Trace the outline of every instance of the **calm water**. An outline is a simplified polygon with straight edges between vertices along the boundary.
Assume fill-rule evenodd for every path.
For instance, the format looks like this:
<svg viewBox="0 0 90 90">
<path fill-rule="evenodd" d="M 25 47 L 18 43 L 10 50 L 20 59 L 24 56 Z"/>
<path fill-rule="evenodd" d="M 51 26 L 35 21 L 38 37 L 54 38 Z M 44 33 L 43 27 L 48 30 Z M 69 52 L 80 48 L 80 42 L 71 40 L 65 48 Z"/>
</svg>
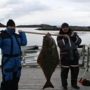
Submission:
<svg viewBox="0 0 90 90">
<path fill-rule="evenodd" d="M 28 46 L 32 45 L 36 45 L 41 46 L 42 44 L 43 39 L 43 35 L 30 34 L 26 34 L 27 36 L 28 42 Z M 82 44 L 89 45 L 90 43 L 90 32 L 86 31 L 88 32 L 80 31 L 82 32 L 79 31 L 77 32 L 80 37 L 81 37 L 82 41 L 81 45 Z M 52 33 L 58 34 L 60 32 L 58 31 L 47 31 L 41 30 L 43 31 L 38 30 L 34 30 L 37 28 L 19 28 L 19 29 L 27 31 L 36 32 L 42 32 L 49 33 L 47 32 Z M 56 38 L 58 38 L 56 36 L 52 36 L 56 42 Z M 17 30 L 18 32 L 18 29 Z"/>
<path fill-rule="evenodd" d="M 29 45 L 37 45 L 41 46 L 42 44 L 43 39 L 43 35 L 29 34 L 27 34 L 28 44 Z M 80 37 L 81 37 L 82 41 L 81 45 L 82 44 L 89 45 L 90 43 L 90 32 L 81 32 L 79 31 L 77 32 Z M 22 28 L 22 30 L 30 31 L 35 32 L 42 32 L 49 33 L 47 32 L 51 33 L 55 33 L 58 34 L 60 32 L 58 31 L 45 31 L 41 30 L 43 31 L 35 30 L 35 28 L 25 28 L 27 29 Z M 56 36 L 52 36 L 55 40 L 55 42 L 57 37 Z"/>
<path fill-rule="evenodd" d="M 28 41 L 27 46 L 38 45 L 38 46 L 42 46 L 43 37 L 44 35 L 28 34 L 26 34 L 27 38 Z M 82 40 L 82 44 L 89 45 L 90 43 L 90 32 L 84 32 L 80 31 L 82 32 L 77 32 L 79 36 L 80 36 Z M 45 31 L 41 30 L 43 31 L 38 30 L 34 30 L 37 28 L 17 28 L 16 31 L 18 34 L 18 30 L 21 30 L 33 32 L 42 32 L 49 33 L 47 32 L 52 33 L 58 33 L 60 31 Z M 55 40 L 56 42 L 56 36 L 52 36 Z M 1 28 L 0 30 L 4 30 L 4 28 Z M 0 59 L 1 61 L 1 57 L 0 55 Z"/>
<path fill-rule="evenodd" d="M 27 36 L 28 44 L 26 45 L 30 46 L 35 45 L 41 46 L 42 45 L 43 37 L 44 35 L 30 34 L 26 34 Z M 82 44 L 84 44 L 89 45 L 90 43 L 90 32 L 86 32 L 82 31 L 81 32 L 79 31 L 77 32 L 79 36 L 80 36 L 82 40 Z M 46 31 L 40 30 L 42 31 L 38 30 L 34 30 L 37 28 L 17 28 L 16 30 L 18 33 L 18 30 L 21 30 L 33 32 L 43 32 L 48 33 L 49 32 L 50 33 L 55 33 L 56 34 L 60 31 Z M 52 36 L 55 40 L 56 42 L 56 36 Z M 4 30 L 4 28 L 1 28 L 0 30 Z"/>
</svg>

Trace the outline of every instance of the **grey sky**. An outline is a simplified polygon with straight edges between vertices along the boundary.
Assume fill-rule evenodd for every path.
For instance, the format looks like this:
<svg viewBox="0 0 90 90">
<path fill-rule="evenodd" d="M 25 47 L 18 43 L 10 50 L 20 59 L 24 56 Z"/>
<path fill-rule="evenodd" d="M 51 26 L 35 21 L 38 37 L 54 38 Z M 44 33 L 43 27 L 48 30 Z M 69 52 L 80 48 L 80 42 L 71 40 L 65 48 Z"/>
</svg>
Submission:
<svg viewBox="0 0 90 90">
<path fill-rule="evenodd" d="M 53 25 L 60 25 L 64 22 L 68 22 L 71 25 L 80 25 L 84 26 L 83 25 L 87 26 L 90 25 L 90 0 L 0 0 L 0 22 L 4 23 L 5 25 L 7 21 L 10 18 L 14 19 L 17 25 L 20 24 L 40 24 L 44 23 Z"/>
</svg>

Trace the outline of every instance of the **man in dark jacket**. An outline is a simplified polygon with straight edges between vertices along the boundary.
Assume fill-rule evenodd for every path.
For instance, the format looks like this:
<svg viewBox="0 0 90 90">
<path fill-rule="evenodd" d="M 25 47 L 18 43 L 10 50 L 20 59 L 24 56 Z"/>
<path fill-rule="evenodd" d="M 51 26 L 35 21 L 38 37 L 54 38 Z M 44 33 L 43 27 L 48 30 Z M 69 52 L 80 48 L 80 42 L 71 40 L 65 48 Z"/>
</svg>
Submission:
<svg viewBox="0 0 90 90">
<path fill-rule="evenodd" d="M 57 42 L 60 49 L 61 64 L 61 77 L 62 85 L 64 89 L 65 90 L 67 90 L 67 83 L 68 85 L 67 81 L 69 69 L 71 70 L 71 84 L 73 88 L 78 89 L 81 87 L 77 86 L 77 81 L 79 70 L 79 62 L 78 64 L 79 60 L 79 54 L 77 48 L 80 43 L 81 43 L 81 39 L 80 38 L 77 34 L 78 33 L 74 32 L 70 29 L 68 24 L 67 23 L 63 23 L 60 30 L 59 34 L 62 34 L 60 35 L 64 34 L 64 36 L 58 36 L 57 38 Z"/>
<path fill-rule="evenodd" d="M 21 46 L 23 46 L 27 44 L 27 41 L 25 33 L 20 31 L 18 35 L 17 33 L 16 35 L 15 30 L 16 29 L 14 21 L 11 19 L 7 22 L 7 26 L 6 30 L 2 31 L 1 30 L 0 37 L 0 46 L 2 54 L 2 77 L 1 90 L 18 90 L 18 83 L 20 78 L 21 72 L 21 59 L 22 61 L 21 54 Z"/>
</svg>

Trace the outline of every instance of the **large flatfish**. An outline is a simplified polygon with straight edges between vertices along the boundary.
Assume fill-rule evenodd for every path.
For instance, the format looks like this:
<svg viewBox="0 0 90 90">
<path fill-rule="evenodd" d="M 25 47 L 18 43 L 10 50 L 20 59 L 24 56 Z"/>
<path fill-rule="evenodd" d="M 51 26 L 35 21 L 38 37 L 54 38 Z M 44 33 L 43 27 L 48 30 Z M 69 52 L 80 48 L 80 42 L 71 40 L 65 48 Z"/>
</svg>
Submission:
<svg viewBox="0 0 90 90">
<path fill-rule="evenodd" d="M 50 80 L 52 75 L 55 70 L 55 69 L 59 63 L 59 57 L 57 49 L 57 47 L 54 40 L 49 33 L 45 36 L 44 35 L 43 42 L 43 43 L 41 51 L 38 57 L 37 63 L 39 64 L 43 71 L 46 79 L 47 80 L 44 86 L 43 85 L 43 89 L 51 87 L 51 88 L 55 88 L 54 87 L 51 82 Z"/>
</svg>

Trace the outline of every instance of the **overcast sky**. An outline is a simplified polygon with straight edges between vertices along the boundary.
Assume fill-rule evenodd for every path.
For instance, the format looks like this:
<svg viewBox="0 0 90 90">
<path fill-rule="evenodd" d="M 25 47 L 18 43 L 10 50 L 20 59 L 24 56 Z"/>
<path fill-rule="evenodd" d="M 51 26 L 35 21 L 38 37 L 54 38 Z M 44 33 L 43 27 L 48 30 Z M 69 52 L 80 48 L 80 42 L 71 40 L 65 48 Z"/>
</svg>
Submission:
<svg viewBox="0 0 90 90">
<path fill-rule="evenodd" d="M 90 26 L 90 0 L 0 0 L 0 22 L 4 24 L 6 24 L 7 20 L 10 19 L 14 19 L 16 23 L 16 25 L 25 24 L 45 24 L 56 25 L 60 25 L 64 22 L 66 22 L 70 24 L 71 25 L 88 26 Z"/>
</svg>

